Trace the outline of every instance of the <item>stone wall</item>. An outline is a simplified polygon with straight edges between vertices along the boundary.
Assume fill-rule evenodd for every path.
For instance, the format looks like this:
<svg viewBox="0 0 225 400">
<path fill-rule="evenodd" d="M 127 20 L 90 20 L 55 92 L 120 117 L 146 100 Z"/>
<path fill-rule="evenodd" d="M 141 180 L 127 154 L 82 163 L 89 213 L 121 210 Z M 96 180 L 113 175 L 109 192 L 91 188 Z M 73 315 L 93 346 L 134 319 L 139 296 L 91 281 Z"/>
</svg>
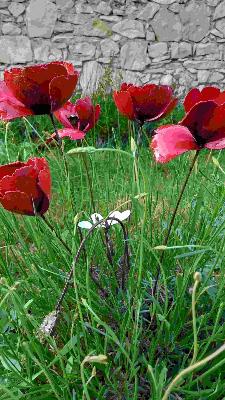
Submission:
<svg viewBox="0 0 225 400">
<path fill-rule="evenodd" d="M 69 60 L 81 71 L 80 84 L 83 92 L 89 93 L 94 91 L 99 79 L 103 74 L 105 66 L 110 65 L 114 72 L 114 81 L 122 73 L 124 81 L 140 84 L 149 82 L 169 84 L 174 86 L 178 95 L 182 96 L 190 87 L 211 84 L 225 87 L 225 0 L 156 0 L 152 1 L 144 0 L 112 0 L 106 1 L 88 0 L 0 0 L 0 71 L 10 66 L 47 62 L 54 60 Z"/>
</svg>

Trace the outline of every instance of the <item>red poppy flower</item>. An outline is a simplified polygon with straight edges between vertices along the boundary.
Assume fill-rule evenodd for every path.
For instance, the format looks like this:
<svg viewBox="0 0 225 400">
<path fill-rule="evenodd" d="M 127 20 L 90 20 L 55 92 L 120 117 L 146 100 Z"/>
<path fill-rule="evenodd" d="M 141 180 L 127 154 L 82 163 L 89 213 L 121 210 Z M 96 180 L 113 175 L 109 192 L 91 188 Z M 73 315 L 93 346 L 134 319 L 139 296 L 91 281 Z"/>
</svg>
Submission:
<svg viewBox="0 0 225 400">
<path fill-rule="evenodd" d="M 51 178 L 48 164 L 45 158 L 32 158 L 25 162 L 17 162 L 0 166 L 0 202 L 5 209 L 12 212 L 32 216 L 39 214 L 40 215 L 44 214 L 49 208 L 51 185 Z"/>
<path fill-rule="evenodd" d="M 43 64 L 25 67 L 26 68 L 13 68 L 4 72 L 4 81 L 0 81 L 0 118 L 6 121 L 20 117 L 34 114 L 38 115 L 43 114 L 49 114 L 57 110 L 65 104 L 66 102 L 72 95 L 76 86 L 78 78 L 78 73 L 74 68 L 72 64 L 65 62 L 56 61 L 47 64 Z"/>
<path fill-rule="evenodd" d="M 214 87 L 206 87 L 201 92 L 197 89 L 193 89 L 189 92 L 184 101 L 184 105 L 186 112 L 185 117 L 180 121 L 178 125 L 169 125 L 158 128 L 151 144 L 153 150 L 157 161 L 163 163 L 167 162 L 179 155 L 190 150 L 199 150 L 203 148 L 214 149 L 221 149 L 225 148 L 225 93 Z"/>
<path fill-rule="evenodd" d="M 114 92 L 113 97 L 116 105 L 121 114 L 125 115 L 128 119 L 137 121 L 141 124 L 147 121 L 154 121 L 158 120 L 166 115 L 173 110 L 177 103 L 177 99 L 173 97 L 173 91 L 170 87 L 165 85 L 147 84 L 143 86 L 136 86 L 132 84 L 122 83 L 120 90 Z"/>
<path fill-rule="evenodd" d="M 64 127 L 64 128 L 59 130 L 58 133 L 61 138 L 65 137 L 69 137 L 73 140 L 83 139 L 86 133 L 91 129 L 92 129 L 99 118 L 100 114 L 100 105 L 98 104 L 94 107 L 90 98 L 91 97 L 86 97 L 83 99 L 79 99 L 73 104 L 69 101 L 60 109 L 56 112 L 54 114 Z M 56 137 L 54 133 L 51 138 Z"/>
</svg>

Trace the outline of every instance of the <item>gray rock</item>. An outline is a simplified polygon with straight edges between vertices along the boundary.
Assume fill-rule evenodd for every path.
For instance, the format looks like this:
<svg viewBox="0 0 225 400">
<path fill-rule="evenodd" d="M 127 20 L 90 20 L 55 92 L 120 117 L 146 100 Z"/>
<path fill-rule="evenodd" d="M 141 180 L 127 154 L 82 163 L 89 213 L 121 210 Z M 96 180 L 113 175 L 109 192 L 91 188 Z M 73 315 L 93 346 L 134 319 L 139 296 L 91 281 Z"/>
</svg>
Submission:
<svg viewBox="0 0 225 400">
<path fill-rule="evenodd" d="M 77 4 L 75 7 L 77 13 L 82 13 L 93 14 L 94 12 L 92 7 L 88 4 L 83 4 L 83 0 L 82 3 Z"/>
<path fill-rule="evenodd" d="M 113 15 L 111 16 L 112 15 L 108 16 L 103 15 L 105 16 L 100 16 L 100 19 L 105 21 L 112 22 L 116 23 L 117 22 L 121 21 L 121 18 L 122 17 Z"/>
<path fill-rule="evenodd" d="M 207 43 L 205 44 L 201 43 L 196 45 L 196 54 L 197 56 L 201 56 L 209 54 L 215 55 L 215 53 L 218 53 L 219 49 L 218 45 L 215 43 Z"/>
<path fill-rule="evenodd" d="M 119 22 L 116 24 L 112 26 L 112 31 L 120 34 L 123 36 L 130 38 L 128 39 L 140 38 L 144 38 L 145 36 L 144 27 L 142 22 L 134 20 L 124 19 L 125 20 Z"/>
<path fill-rule="evenodd" d="M 122 71 L 123 78 L 123 82 L 131 83 L 135 85 L 140 85 L 141 83 L 141 75 L 138 75 L 137 72 L 135 72 L 127 70 L 128 71 Z"/>
<path fill-rule="evenodd" d="M 192 47 L 191 43 L 183 42 L 179 42 L 181 43 L 172 43 L 171 46 L 171 58 L 174 59 L 185 58 L 192 55 Z"/>
<path fill-rule="evenodd" d="M 93 61 L 88 61 L 84 63 L 81 73 L 80 78 L 80 85 L 82 89 L 82 94 L 88 95 L 93 93 L 97 90 L 99 82 L 104 72 L 102 67 L 99 62 Z"/>
<path fill-rule="evenodd" d="M 64 23 L 60 22 L 56 22 L 56 24 L 54 28 L 54 32 L 56 33 L 73 32 L 74 28 L 74 25 L 70 23 L 62 22 Z"/>
<path fill-rule="evenodd" d="M 210 6 L 217 6 L 218 4 L 221 0 L 207 0 L 207 4 Z"/>
<path fill-rule="evenodd" d="M 50 51 L 49 58 L 48 56 L 49 61 L 54 61 L 61 60 L 62 58 L 62 51 L 59 49 L 50 47 Z"/>
<path fill-rule="evenodd" d="M 161 42 L 163 43 L 155 43 L 148 46 L 148 52 L 149 56 L 153 58 L 158 57 L 160 57 L 166 54 L 168 50 L 168 48 L 167 43 Z"/>
<path fill-rule="evenodd" d="M 119 53 L 119 45 L 117 43 L 110 39 L 105 39 L 100 42 L 101 51 L 104 57 L 111 57 Z"/>
<path fill-rule="evenodd" d="M 174 3 L 178 0 L 154 0 L 156 3 L 164 5 L 169 5 Z"/>
<path fill-rule="evenodd" d="M 72 43 L 71 42 L 74 38 L 74 34 L 72 33 L 63 33 L 65 34 L 60 34 L 56 35 L 52 38 L 52 42 L 55 43 L 63 43 L 61 42 L 68 44 Z"/>
<path fill-rule="evenodd" d="M 90 15 L 86 14 L 75 14 L 70 12 L 70 13 L 61 14 L 61 15 L 58 19 L 63 22 L 73 23 L 74 24 L 78 25 L 82 25 L 87 23 L 91 21 L 93 21 L 93 19 Z"/>
<path fill-rule="evenodd" d="M 182 30 L 181 23 L 179 17 L 166 9 L 162 8 L 161 8 L 157 14 L 156 14 L 151 23 L 157 39 L 159 41 L 180 41 L 182 37 Z"/>
<path fill-rule="evenodd" d="M 211 83 L 215 83 L 221 81 L 224 77 L 224 75 L 216 71 L 214 72 L 209 75 L 209 79 L 208 82 Z"/>
<path fill-rule="evenodd" d="M 155 33 L 152 31 L 147 31 L 146 34 L 146 40 L 149 41 L 155 41 Z"/>
<path fill-rule="evenodd" d="M 171 86 L 173 82 L 173 78 L 172 75 L 168 74 L 166 75 L 164 75 L 160 80 L 160 84 L 164 85 L 168 85 Z"/>
<path fill-rule="evenodd" d="M 25 5 L 23 4 L 18 3 L 14 2 L 12 2 L 9 6 L 8 8 L 10 12 L 13 16 L 17 18 L 17 17 L 23 13 L 25 9 Z"/>
<path fill-rule="evenodd" d="M 213 18 L 213 20 L 215 20 L 225 17 L 225 0 L 223 1 L 216 7 L 215 12 Z"/>
<path fill-rule="evenodd" d="M 191 68 L 199 70 L 204 69 L 204 70 L 213 69 L 220 69 L 224 67 L 224 62 L 222 61 L 207 60 L 205 61 L 186 60 L 183 64 L 185 68 Z"/>
<path fill-rule="evenodd" d="M 37 37 L 50 38 L 52 35 L 57 17 L 57 9 L 55 4 L 48 0 L 31 0 L 26 12 L 27 25 L 28 33 L 30 37 Z"/>
<path fill-rule="evenodd" d="M 80 42 L 82 43 L 78 43 L 69 46 L 69 55 L 71 59 L 77 59 L 82 61 L 85 60 L 89 60 L 93 58 L 95 54 L 96 48 L 97 47 L 93 44 L 86 42 Z"/>
<path fill-rule="evenodd" d="M 143 9 L 137 16 L 138 19 L 144 20 L 146 21 L 154 17 L 154 16 L 159 9 L 161 7 L 157 4 L 153 3 L 150 3 L 143 8 Z"/>
<path fill-rule="evenodd" d="M 181 8 L 181 5 L 177 3 L 173 3 L 169 8 L 169 10 L 175 13 L 179 13 Z"/>
<path fill-rule="evenodd" d="M 137 71 L 143 71 L 148 64 L 150 64 L 150 60 L 147 56 L 147 43 L 143 40 L 137 40 L 135 41 L 131 41 L 124 44 L 121 49 L 120 56 L 120 64 L 122 68 Z"/>
<path fill-rule="evenodd" d="M 10 64 L 23 63 L 31 62 L 32 60 L 32 55 L 33 57 L 30 40 L 28 37 L 20 35 L 21 36 L 4 36 L 0 37 L 0 63 Z"/>
<path fill-rule="evenodd" d="M 204 83 L 208 82 L 209 77 L 210 73 L 210 71 L 206 70 L 201 70 L 197 72 L 197 79 L 199 83 Z"/>
<path fill-rule="evenodd" d="M 109 25 L 104 22 L 100 20 L 97 20 L 93 19 L 88 22 L 84 24 L 80 25 L 76 25 L 74 29 L 74 35 L 77 36 L 81 35 L 91 37 L 98 37 L 103 38 L 111 36 L 112 31 L 111 30 Z"/>
<path fill-rule="evenodd" d="M 216 22 L 216 27 L 223 35 L 224 38 L 225 36 L 225 18 L 224 18 L 220 19 L 220 20 Z"/>
<path fill-rule="evenodd" d="M 0 8 L 4 8 L 8 6 L 10 4 L 10 0 L 1 0 L 0 3 Z"/>
<path fill-rule="evenodd" d="M 33 43 L 34 57 L 36 61 L 47 62 L 49 58 L 50 42 L 49 40 L 41 40 L 35 41 L 35 39 Z"/>
<path fill-rule="evenodd" d="M 74 5 L 74 0 L 56 0 L 56 4 L 58 8 L 58 9 L 62 10 L 66 10 L 71 9 Z"/>
<path fill-rule="evenodd" d="M 223 38 L 223 34 L 217 29 L 212 29 L 212 31 L 210 33 L 215 36 L 221 38 Z"/>
<path fill-rule="evenodd" d="M 106 2 L 105 1 L 101 1 L 94 10 L 98 13 L 101 14 L 106 15 L 110 15 L 112 13 L 112 9 L 110 5 Z"/>
<path fill-rule="evenodd" d="M 207 34 L 209 30 L 210 25 L 209 16 L 208 18 L 207 8 L 204 3 L 202 4 L 197 3 L 195 0 L 191 0 L 191 2 L 185 7 L 183 9 L 180 13 L 180 15 L 183 27 L 183 38 L 191 41 L 198 42 L 202 40 Z"/>
<path fill-rule="evenodd" d="M 5 35 L 19 35 L 21 33 L 21 29 L 15 24 L 10 22 L 8 23 L 3 23 L 2 26 L 2 33 Z"/>
</svg>

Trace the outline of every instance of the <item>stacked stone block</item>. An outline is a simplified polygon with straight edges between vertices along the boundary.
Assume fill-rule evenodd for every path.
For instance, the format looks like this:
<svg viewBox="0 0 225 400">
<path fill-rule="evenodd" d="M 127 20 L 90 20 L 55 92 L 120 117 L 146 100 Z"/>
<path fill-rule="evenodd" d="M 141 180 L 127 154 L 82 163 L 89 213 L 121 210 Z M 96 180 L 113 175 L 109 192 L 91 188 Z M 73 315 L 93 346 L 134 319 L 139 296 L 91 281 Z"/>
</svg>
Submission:
<svg viewBox="0 0 225 400">
<path fill-rule="evenodd" d="M 107 1 L 87 0 L 0 0 L 0 70 L 10 66 L 28 65 L 34 63 L 41 63 L 57 60 L 67 60 L 73 62 L 77 69 L 81 71 L 80 86 L 84 93 L 89 93 L 95 90 L 99 80 L 104 72 L 104 67 L 108 65 L 112 68 L 115 80 L 122 74 L 124 81 L 140 84 L 151 82 L 173 85 L 178 95 L 182 96 L 190 87 L 211 84 L 225 87 L 225 0 L 138 0 L 111 0 Z"/>
</svg>

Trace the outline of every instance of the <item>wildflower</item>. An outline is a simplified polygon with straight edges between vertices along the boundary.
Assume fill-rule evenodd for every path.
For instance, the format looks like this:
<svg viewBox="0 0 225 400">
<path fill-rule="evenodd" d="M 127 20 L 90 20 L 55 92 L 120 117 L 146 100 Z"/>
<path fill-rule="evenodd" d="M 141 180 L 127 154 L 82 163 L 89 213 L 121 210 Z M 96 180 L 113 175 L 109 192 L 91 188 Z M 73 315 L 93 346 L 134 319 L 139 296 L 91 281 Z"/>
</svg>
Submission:
<svg viewBox="0 0 225 400">
<path fill-rule="evenodd" d="M 20 117 L 31 115 L 49 114 L 56 111 L 65 104 L 72 95 L 77 83 L 78 77 L 78 73 L 74 68 L 72 64 L 61 61 L 56 61 L 45 64 L 41 64 L 20 68 L 12 68 L 4 71 L 4 80 L 0 82 L 0 119 L 7 121 Z"/>
<path fill-rule="evenodd" d="M 77 225 L 81 228 L 87 229 L 91 229 L 93 225 L 94 225 L 104 219 L 101 214 L 95 213 L 91 215 L 92 224 L 90 221 L 80 221 Z M 127 219 L 130 215 L 130 210 L 127 210 L 122 212 L 116 211 L 115 211 L 109 214 L 108 218 L 110 218 L 114 217 L 121 221 L 123 221 Z M 107 220 L 107 222 L 103 222 L 96 227 L 98 228 L 102 228 L 100 227 L 106 228 L 109 226 L 119 223 L 115 220 Z"/>
<path fill-rule="evenodd" d="M 42 215 L 48 210 L 50 201 L 51 183 L 51 178 L 48 164 L 45 158 L 32 158 L 25 162 L 16 162 L 0 166 L 0 202 L 5 209 L 15 213 L 29 215 L 29 216 Z"/>
<path fill-rule="evenodd" d="M 69 101 L 60 109 L 54 113 L 56 117 L 61 123 L 65 128 L 58 130 L 58 133 L 61 138 L 66 137 L 66 136 L 73 140 L 82 139 L 89 130 L 93 128 L 99 118 L 100 114 L 100 105 L 98 104 L 95 106 L 93 105 L 90 97 L 86 97 L 83 99 L 78 99 L 74 104 Z M 55 134 L 50 137 L 54 138 Z"/>
<path fill-rule="evenodd" d="M 136 86 L 132 84 L 122 83 L 120 90 L 114 92 L 113 97 L 116 105 L 121 114 L 125 115 L 128 119 L 138 121 L 142 126 L 145 121 L 154 121 L 158 120 L 166 115 L 173 110 L 177 103 L 177 99 L 173 95 L 173 91 L 171 87 L 165 85 L 147 84 L 143 86 Z"/>
</svg>

